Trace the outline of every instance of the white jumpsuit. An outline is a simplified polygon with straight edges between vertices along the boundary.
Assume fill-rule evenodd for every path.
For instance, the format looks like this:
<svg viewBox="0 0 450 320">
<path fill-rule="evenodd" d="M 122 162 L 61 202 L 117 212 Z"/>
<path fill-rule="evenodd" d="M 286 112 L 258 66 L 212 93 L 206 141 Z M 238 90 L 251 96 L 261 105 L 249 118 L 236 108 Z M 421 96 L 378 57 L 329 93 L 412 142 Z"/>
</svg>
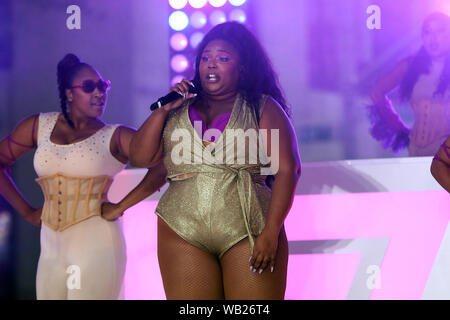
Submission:
<svg viewBox="0 0 450 320">
<path fill-rule="evenodd" d="M 118 125 L 107 125 L 85 140 L 67 145 L 59 145 L 50 141 L 50 137 L 60 113 L 40 113 L 39 121 L 37 149 L 34 158 L 34 167 L 39 177 L 38 181 L 43 189 L 45 199 L 42 218 L 41 239 L 41 252 L 38 265 L 36 284 L 37 299 L 121 299 L 122 286 L 126 262 L 126 249 L 121 227 L 118 221 L 110 222 L 100 216 L 101 201 L 106 201 L 106 194 L 114 175 L 121 171 L 125 165 L 113 157 L 110 151 L 110 140 Z"/>
</svg>

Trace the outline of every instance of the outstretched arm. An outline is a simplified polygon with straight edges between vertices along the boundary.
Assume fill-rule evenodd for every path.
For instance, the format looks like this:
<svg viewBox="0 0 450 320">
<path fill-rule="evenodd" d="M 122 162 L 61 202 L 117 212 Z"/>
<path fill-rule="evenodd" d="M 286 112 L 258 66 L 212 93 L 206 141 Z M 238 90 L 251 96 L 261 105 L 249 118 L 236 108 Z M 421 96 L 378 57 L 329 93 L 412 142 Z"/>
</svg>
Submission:
<svg viewBox="0 0 450 320">
<path fill-rule="evenodd" d="M 431 169 L 431 173 L 436 180 L 446 191 L 450 193 L 450 135 L 446 141 L 441 147 L 438 151 L 432 162 Z"/>
<path fill-rule="evenodd" d="M 9 172 L 12 165 L 21 157 L 25 154 L 36 148 L 37 144 L 38 115 L 33 115 L 21 121 L 15 128 L 10 135 L 4 138 L 0 142 L 0 194 L 4 197 L 7 202 L 13 206 L 15 210 L 19 212 L 25 219 L 34 225 L 40 226 L 41 209 L 36 209 L 31 206 L 18 189 Z"/>
</svg>

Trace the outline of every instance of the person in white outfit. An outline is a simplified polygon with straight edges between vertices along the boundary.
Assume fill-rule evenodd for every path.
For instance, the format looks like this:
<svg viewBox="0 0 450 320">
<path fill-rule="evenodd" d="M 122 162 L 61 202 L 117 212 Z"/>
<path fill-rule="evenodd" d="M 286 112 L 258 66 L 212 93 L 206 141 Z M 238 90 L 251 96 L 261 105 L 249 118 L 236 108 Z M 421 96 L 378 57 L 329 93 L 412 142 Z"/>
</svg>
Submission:
<svg viewBox="0 0 450 320">
<path fill-rule="evenodd" d="M 166 171 L 163 165 L 157 165 L 150 169 L 139 185 L 117 204 L 109 203 L 106 195 L 114 176 L 123 169 L 128 161 L 130 142 L 136 130 L 120 125 L 109 125 L 100 120 L 105 108 L 110 82 L 102 79 L 101 75 L 91 66 L 81 62 L 74 54 L 68 54 L 58 64 L 58 86 L 62 112 L 41 113 L 24 119 L 16 127 L 9 136 L 0 141 L 0 194 L 27 220 L 37 226 L 41 225 L 41 252 L 38 265 L 36 284 L 37 299 L 120 299 L 126 262 L 126 249 L 123 234 L 117 219 L 124 211 L 160 188 L 165 182 Z M 24 199 L 11 178 L 10 167 L 17 159 L 36 147 L 34 167 L 39 177 L 37 181 L 42 189 L 45 201 L 43 207 L 35 209 Z"/>
<path fill-rule="evenodd" d="M 371 97 L 373 105 L 369 107 L 372 127 L 370 132 L 375 139 L 381 142 L 386 149 L 392 148 L 395 153 L 403 148 L 408 147 L 409 156 L 417 157 L 426 156 L 434 156 L 450 134 L 450 15 L 438 12 L 428 15 L 422 26 L 422 37 L 423 45 L 417 53 L 400 61 L 395 68 L 378 81 L 371 91 Z M 414 121 L 411 129 L 404 123 L 395 109 L 387 95 L 398 87 L 402 101 L 408 101 L 413 111 Z"/>
</svg>

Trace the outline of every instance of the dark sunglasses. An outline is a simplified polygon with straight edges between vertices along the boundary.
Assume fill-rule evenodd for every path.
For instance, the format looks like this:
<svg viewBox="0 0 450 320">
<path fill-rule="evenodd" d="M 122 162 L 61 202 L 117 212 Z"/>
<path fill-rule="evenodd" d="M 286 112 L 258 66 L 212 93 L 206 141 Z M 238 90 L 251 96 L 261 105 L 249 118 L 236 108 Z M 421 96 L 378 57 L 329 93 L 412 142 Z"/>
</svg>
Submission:
<svg viewBox="0 0 450 320">
<path fill-rule="evenodd" d="M 83 81 L 82 85 L 74 86 L 70 88 L 80 88 L 86 93 L 91 93 L 97 88 L 100 92 L 104 93 L 110 89 L 111 83 L 109 80 L 102 80 L 102 79 L 97 82 L 95 82 L 92 80 L 87 80 Z"/>
</svg>

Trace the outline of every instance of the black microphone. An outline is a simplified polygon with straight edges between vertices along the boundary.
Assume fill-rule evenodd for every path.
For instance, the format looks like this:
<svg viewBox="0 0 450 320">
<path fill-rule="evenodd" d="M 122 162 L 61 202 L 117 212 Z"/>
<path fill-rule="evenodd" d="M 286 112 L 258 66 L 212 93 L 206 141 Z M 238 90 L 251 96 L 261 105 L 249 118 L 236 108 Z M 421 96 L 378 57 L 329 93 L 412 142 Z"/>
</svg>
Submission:
<svg viewBox="0 0 450 320">
<path fill-rule="evenodd" d="M 175 91 L 171 91 L 171 92 L 164 96 L 159 98 L 159 99 L 150 106 L 150 110 L 153 111 L 163 106 L 180 98 L 184 96 Z M 189 84 L 189 93 L 194 93 L 194 94 L 198 93 L 197 89 L 193 86 Z"/>
</svg>

